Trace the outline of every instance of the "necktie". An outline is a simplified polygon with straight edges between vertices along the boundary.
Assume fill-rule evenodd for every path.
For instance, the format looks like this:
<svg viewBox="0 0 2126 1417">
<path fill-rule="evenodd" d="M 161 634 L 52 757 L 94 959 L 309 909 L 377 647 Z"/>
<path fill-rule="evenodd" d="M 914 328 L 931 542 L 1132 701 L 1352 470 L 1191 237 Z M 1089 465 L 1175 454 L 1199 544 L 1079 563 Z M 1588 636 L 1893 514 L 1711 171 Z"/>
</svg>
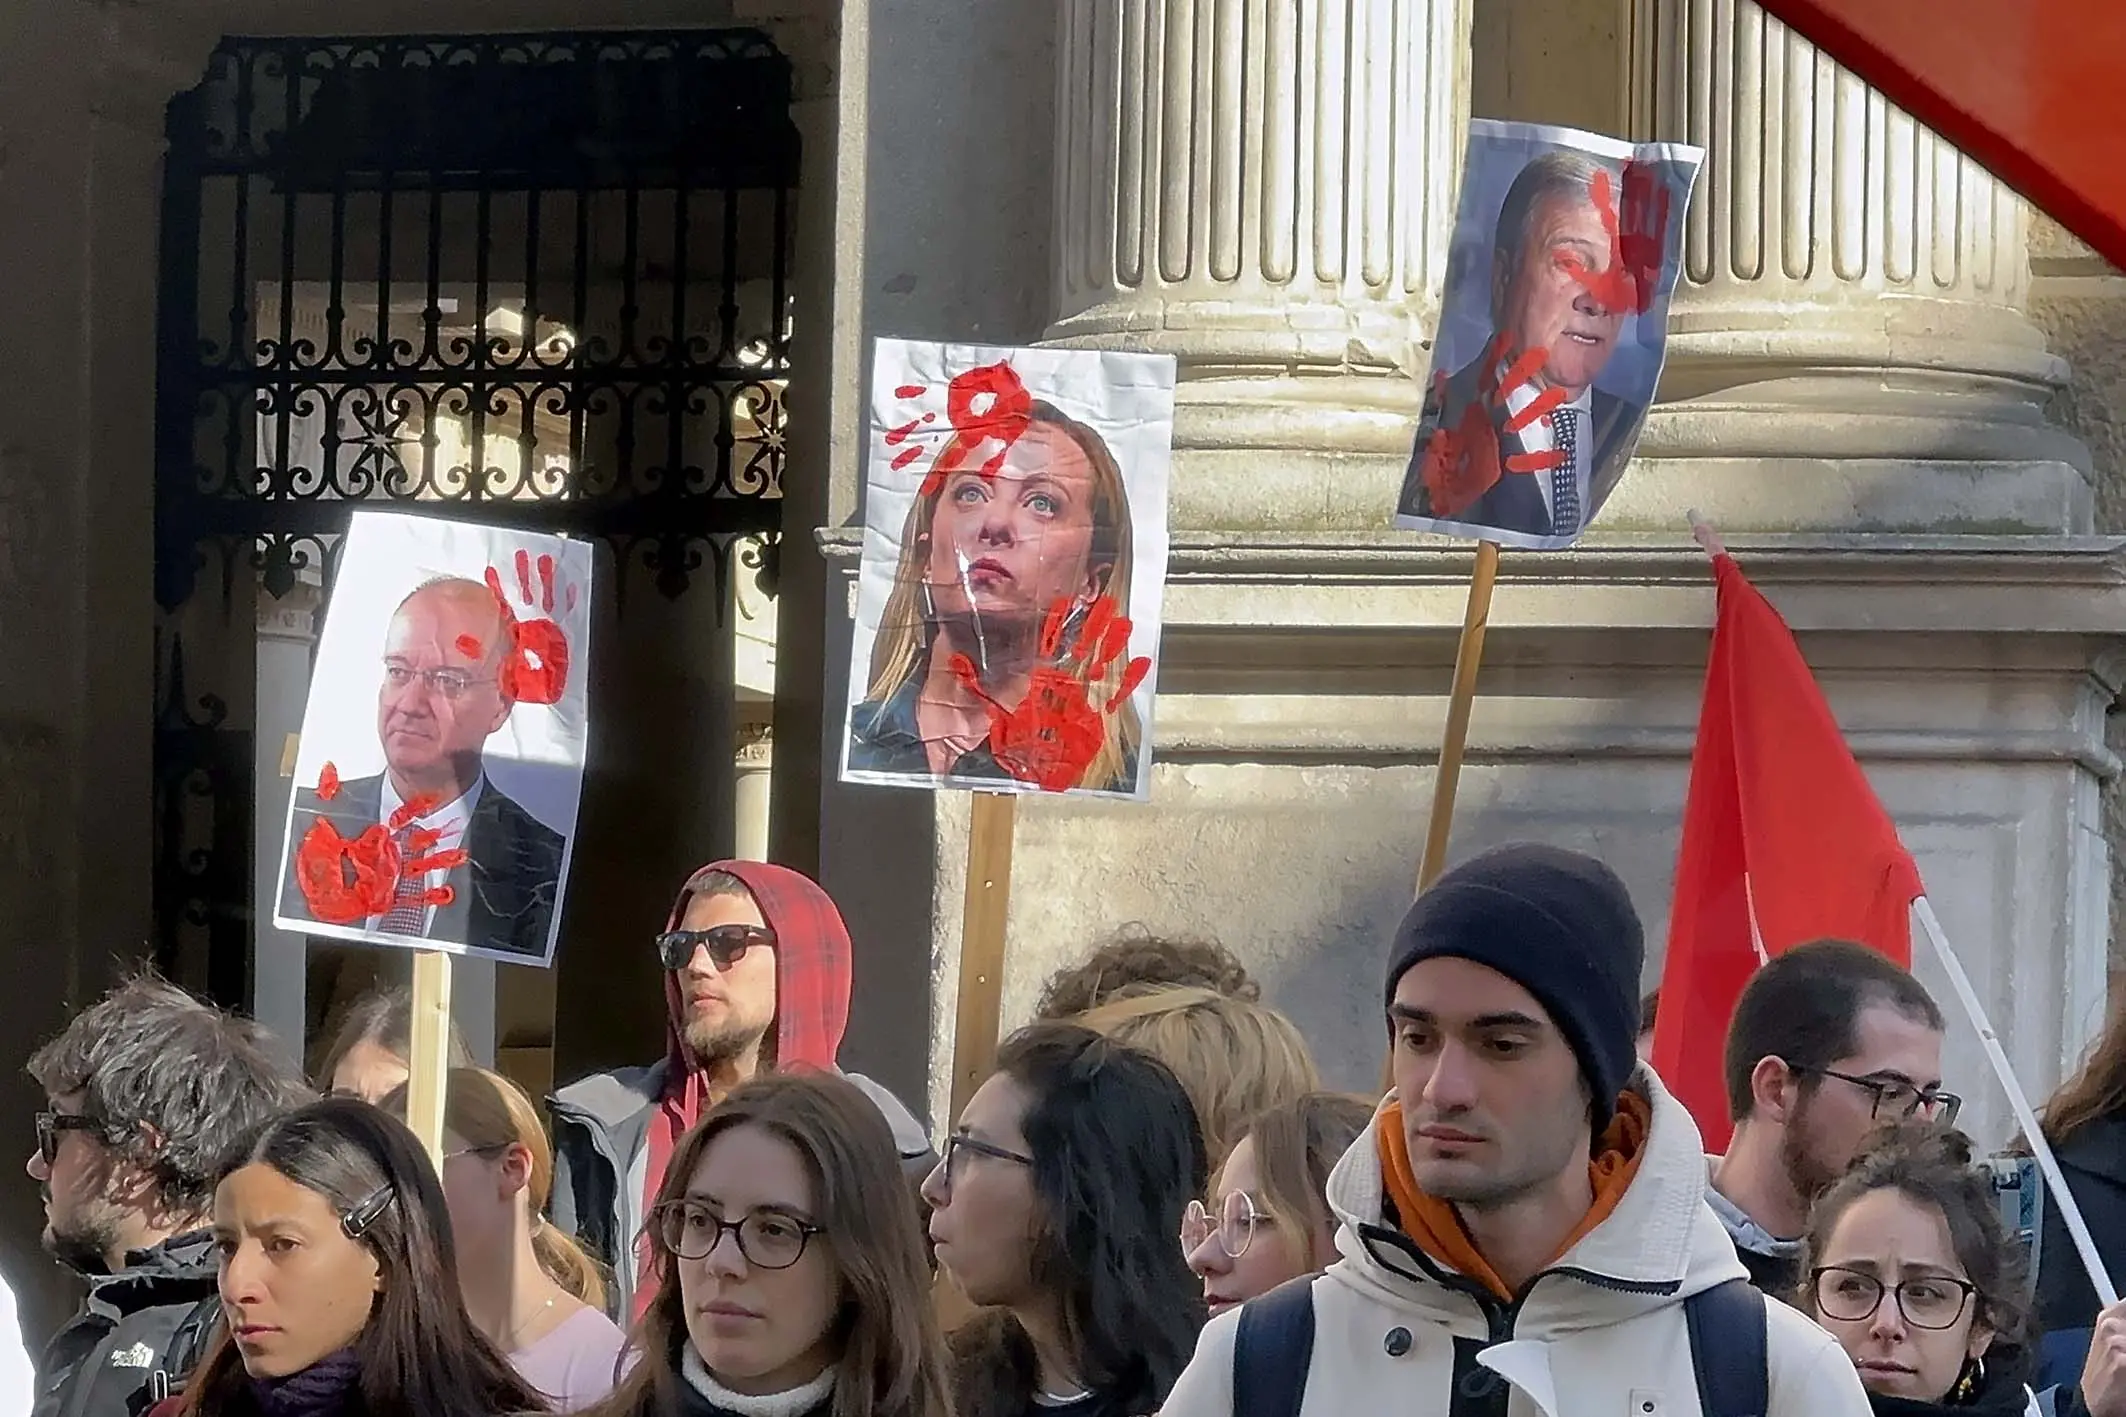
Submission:
<svg viewBox="0 0 2126 1417">
<path fill-rule="evenodd" d="M 380 923 L 379 929 L 388 933 L 419 936 L 424 932 L 426 905 L 423 898 L 427 887 L 425 873 L 403 873 L 397 882 L 393 904 Z M 414 829 L 410 826 L 396 834 L 394 841 L 403 859 L 409 852 L 409 842 Z"/>
<path fill-rule="evenodd" d="M 1561 406 L 1551 414 L 1556 450 L 1563 454 L 1563 459 L 1552 471 L 1552 536 L 1567 536 L 1575 534 L 1579 528 L 1581 513 L 1579 502 L 1577 467 L 1577 444 L 1579 409 Z"/>
</svg>

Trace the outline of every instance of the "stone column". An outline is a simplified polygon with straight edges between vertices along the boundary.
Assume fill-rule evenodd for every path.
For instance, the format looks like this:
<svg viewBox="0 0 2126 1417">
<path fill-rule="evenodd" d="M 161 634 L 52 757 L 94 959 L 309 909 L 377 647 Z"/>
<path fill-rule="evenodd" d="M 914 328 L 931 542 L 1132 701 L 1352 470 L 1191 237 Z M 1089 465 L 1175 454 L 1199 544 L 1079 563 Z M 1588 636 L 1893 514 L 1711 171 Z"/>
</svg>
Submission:
<svg viewBox="0 0 2126 1417">
<path fill-rule="evenodd" d="M 1059 317 L 1047 334 L 1050 344 L 1173 353 L 1180 362 L 1172 513 L 1176 526 L 1202 528 L 1380 526 L 1406 462 L 1441 284 L 1466 122 L 1469 0 L 1063 0 L 1058 62 L 1056 288 Z"/>
<path fill-rule="evenodd" d="M 1690 500 L 1737 526 L 1787 530 L 1970 530 L 2059 533 L 2088 530 L 2091 508 L 2085 451 L 2045 420 L 2044 405 L 2066 374 L 2024 312 L 2028 281 L 2025 205 L 1985 171 L 1748 0 L 1635 0 L 1638 126 L 1655 137 L 1688 141 L 1708 150 L 1687 223 L 1684 275 L 1673 308 L 1662 400 L 1639 451 L 1646 465 L 1626 479 L 1603 522 L 1612 529 L 1671 529 Z"/>
<path fill-rule="evenodd" d="M 734 857 L 742 860 L 765 861 L 769 858 L 769 830 L 773 753 L 773 731 L 767 724 L 753 724 L 741 729 L 735 760 L 734 809 Z"/>
</svg>

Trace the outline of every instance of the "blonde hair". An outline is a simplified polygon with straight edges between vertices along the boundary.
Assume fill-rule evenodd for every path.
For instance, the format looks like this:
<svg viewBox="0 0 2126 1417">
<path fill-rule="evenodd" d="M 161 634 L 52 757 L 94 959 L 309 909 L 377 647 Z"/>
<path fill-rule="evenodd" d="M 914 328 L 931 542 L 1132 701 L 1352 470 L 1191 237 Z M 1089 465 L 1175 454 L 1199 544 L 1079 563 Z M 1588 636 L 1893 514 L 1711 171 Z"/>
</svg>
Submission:
<svg viewBox="0 0 2126 1417">
<path fill-rule="evenodd" d="M 1295 1259 L 1302 1259 L 1309 1270 L 1323 1270 L 1336 1256 L 1317 1252 L 1317 1237 L 1322 1229 L 1335 1227 L 1326 1197 L 1328 1175 L 1346 1151 L 1371 1122 L 1377 1107 L 1373 1100 L 1354 1094 L 1314 1091 L 1273 1108 L 1254 1119 L 1243 1136 L 1253 1141 L 1260 1202 Z"/>
<path fill-rule="evenodd" d="M 1195 987 L 1153 987 L 1127 991 L 1078 1016 L 1076 1022 L 1127 1046 L 1146 1052 L 1166 1065 L 1179 1079 L 1194 1106 L 1212 1170 L 1219 1168 L 1256 1117 L 1323 1087 L 1318 1070 L 1299 1031 L 1285 1016 L 1264 1005 Z"/>
<path fill-rule="evenodd" d="M 480 1067 L 451 1068 L 448 1076 L 444 1129 L 470 1151 L 490 1151 L 521 1144 L 532 1158 L 526 1196 L 531 1214 L 533 1249 L 542 1270 L 565 1291 L 591 1307 L 604 1308 L 607 1288 L 602 1270 L 573 1239 L 544 1219 L 553 1181 L 553 1154 L 539 1113 L 527 1095 L 506 1077 Z M 393 1097 L 403 1105 L 401 1093 Z"/>
<path fill-rule="evenodd" d="M 866 702 L 882 702 L 928 672 L 933 629 L 918 599 L 926 577 L 932 524 L 950 479 L 945 478 L 912 501 L 900 542 L 900 554 L 872 647 Z M 1088 557 L 1088 574 L 1105 565 L 1105 574 L 1096 576 L 1096 595 L 1111 599 L 1118 617 L 1129 616 L 1133 547 L 1133 531 L 1126 486 L 1117 460 L 1096 431 L 1043 401 L 1033 401 L 1027 426 L 1046 425 L 1068 438 L 1085 456 L 1093 474 L 1092 539 Z M 1103 744 L 1076 786 L 1093 791 L 1129 791 L 1136 785 L 1129 779 L 1142 742 L 1142 725 L 1133 702 L 1125 700 L 1113 714 L 1103 714 Z M 1089 683 L 1101 704 L 1118 693 L 1129 656 L 1126 652 Z"/>
</svg>

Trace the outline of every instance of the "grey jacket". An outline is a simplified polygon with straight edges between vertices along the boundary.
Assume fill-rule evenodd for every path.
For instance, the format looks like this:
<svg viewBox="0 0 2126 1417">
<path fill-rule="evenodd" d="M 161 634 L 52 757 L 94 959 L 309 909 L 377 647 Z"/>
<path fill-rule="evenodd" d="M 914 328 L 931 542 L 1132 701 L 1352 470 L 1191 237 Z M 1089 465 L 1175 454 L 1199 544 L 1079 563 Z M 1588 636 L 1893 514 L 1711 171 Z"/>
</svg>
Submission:
<svg viewBox="0 0 2126 1417">
<path fill-rule="evenodd" d="M 632 1312 L 637 1274 L 635 1243 L 645 1223 L 649 1126 L 667 1077 L 668 1060 L 650 1065 L 595 1074 L 560 1090 L 547 1100 L 554 1124 L 555 1168 L 550 1208 L 552 1223 L 571 1234 L 612 1273 L 609 1311 L 624 1324 Z M 841 1074 L 870 1097 L 891 1127 L 910 1186 L 918 1185 L 938 1161 L 926 1132 L 910 1111 L 879 1083 L 859 1074 Z"/>
<path fill-rule="evenodd" d="M 93 1278 L 82 1306 L 47 1344 L 38 1364 L 33 1417 L 136 1417 L 154 1402 L 178 1392 L 210 1342 L 219 1324 L 215 1253 L 211 1234 L 195 1231 L 127 1256 L 126 1267 L 113 1274 Z"/>
</svg>

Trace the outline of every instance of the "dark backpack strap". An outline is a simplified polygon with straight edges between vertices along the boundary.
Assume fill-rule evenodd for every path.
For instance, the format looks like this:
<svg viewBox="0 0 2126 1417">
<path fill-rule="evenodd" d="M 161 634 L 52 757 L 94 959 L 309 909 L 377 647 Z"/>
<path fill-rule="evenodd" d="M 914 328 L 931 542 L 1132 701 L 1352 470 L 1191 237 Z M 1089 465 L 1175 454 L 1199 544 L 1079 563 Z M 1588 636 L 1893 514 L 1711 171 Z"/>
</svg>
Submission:
<svg viewBox="0 0 2126 1417">
<path fill-rule="evenodd" d="M 1315 1316 L 1312 1298 L 1313 1275 L 1298 1277 L 1243 1305 L 1238 1320 L 1233 1359 L 1233 1417 L 1298 1417 L 1308 1376 L 1315 1333 Z"/>
<path fill-rule="evenodd" d="M 147 1392 L 151 1404 L 158 1404 L 182 1392 L 187 1381 L 203 1359 L 220 1319 L 220 1298 L 216 1293 L 200 1301 L 177 1325 L 157 1367 L 150 1376 Z"/>
<path fill-rule="evenodd" d="M 1688 1336 L 1703 1417 L 1767 1417 L 1769 1399 L 1767 1317 L 1765 1296 L 1747 1281 L 1738 1278 L 1688 1297 L 1684 1304 Z"/>
</svg>

